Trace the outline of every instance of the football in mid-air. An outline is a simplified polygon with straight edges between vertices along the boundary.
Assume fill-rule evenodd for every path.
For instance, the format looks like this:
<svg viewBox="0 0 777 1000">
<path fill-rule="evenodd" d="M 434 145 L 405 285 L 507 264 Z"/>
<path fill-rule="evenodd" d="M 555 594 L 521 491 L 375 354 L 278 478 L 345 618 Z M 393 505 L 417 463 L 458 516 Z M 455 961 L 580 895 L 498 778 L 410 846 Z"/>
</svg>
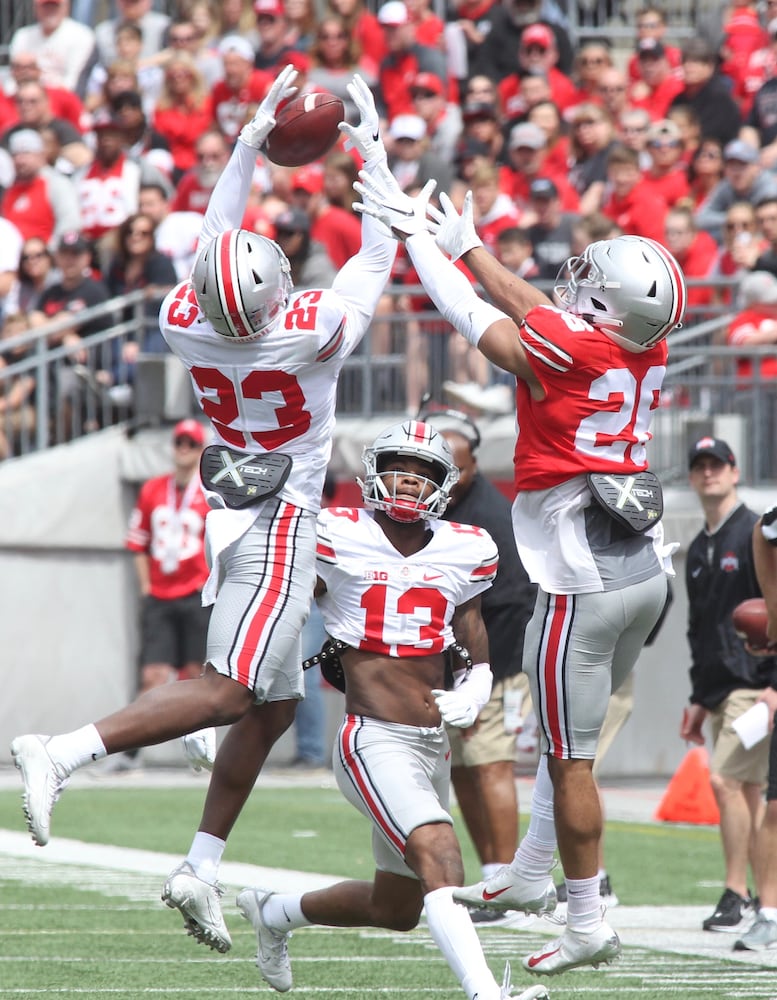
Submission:
<svg viewBox="0 0 777 1000">
<path fill-rule="evenodd" d="M 767 635 L 767 614 L 765 601 L 761 598 L 752 598 L 742 602 L 735 607 L 732 613 L 732 621 L 737 635 L 744 640 L 754 649 L 766 647 L 769 642 Z"/>
<path fill-rule="evenodd" d="M 313 93 L 294 97 L 276 113 L 276 124 L 268 136 L 266 145 L 268 158 L 277 165 L 294 167 L 310 163 L 326 154 L 339 137 L 338 124 L 345 119 L 344 105 L 340 98 L 328 93 Z"/>
</svg>

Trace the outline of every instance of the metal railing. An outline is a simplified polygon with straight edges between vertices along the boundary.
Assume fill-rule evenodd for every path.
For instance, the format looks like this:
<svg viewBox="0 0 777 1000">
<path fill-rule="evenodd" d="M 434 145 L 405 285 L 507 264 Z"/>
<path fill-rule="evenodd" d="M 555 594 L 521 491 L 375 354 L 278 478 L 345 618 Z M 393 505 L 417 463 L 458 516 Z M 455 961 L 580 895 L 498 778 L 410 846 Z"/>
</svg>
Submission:
<svg viewBox="0 0 777 1000">
<path fill-rule="evenodd" d="M 134 292 L 76 314 L 64 316 L 0 345 L 0 450 L 0 457 L 15 458 L 120 422 L 129 426 L 170 420 L 161 397 L 150 404 L 143 380 L 156 365 L 173 366 L 179 378 L 176 418 L 197 411 L 184 367 L 169 354 L 141 354 L 134 366 L 123 361 L 124 346 L 130 341 L 141 343 L 154 324 L 144 292 Z M 730 322 L 731 310 L 707 308 L 670 337 L 670 358 L 660 406 L 654 417 L 651 465 L 667 484 L 686 481 L 687 446 L 702 433 L 714 433 L 729 440 L 739 459 L 744 478 L 754 486 L 777 480 L 777 381 L 761 377 L 760 361 L 776 356 L 773 345 L 746 350 L 713 345 Z M 425 367 L 422 387 L 441 405 L 447 400 L 442 385 L 451 374 L 451 349 L 462 342 L 434 310 L 405 313 L 396 307 L 375 320 L 359 349 L 346 361 L 338 389 L 338 414 L 342 419 L 403 416 L 408 411 L 408 384 L 419 379 L 418 363 Z M 64 331 L 95 318 L 105 320 L 106 328 L 73 344 L 50 345 Z M 14 385 L 31 378 L 35 387 L 20 407 L 12 407 Z M 746 384 L 736 377 L 736 358 L 751 357 L 755 374 Z M 422 289 L 404 286 L 393 294 L 423 295 Z"/>
</svg>

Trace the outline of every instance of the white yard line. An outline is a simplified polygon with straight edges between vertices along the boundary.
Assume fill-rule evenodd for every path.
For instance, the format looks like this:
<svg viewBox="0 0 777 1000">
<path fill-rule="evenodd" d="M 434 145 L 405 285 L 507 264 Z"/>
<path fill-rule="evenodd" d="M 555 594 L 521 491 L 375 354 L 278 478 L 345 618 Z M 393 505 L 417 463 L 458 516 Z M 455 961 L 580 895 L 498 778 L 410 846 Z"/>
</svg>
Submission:
<svg viewBox="0 0 777 1000">
<path fill-rule="evenodd" d="M 27 834 L 0 829 L 0 857 L 9 862 L 0 866 L 6 878 L 49 883 L 64 883 L 122 896 L 140 902 L 156 903 L 163 879 L 181 860 L 181 856 L 85 842 L 56 837 L 44 848 L 36 847 Z M 777 969 L 777 950 L 758 953 L 732 951 L 737 935 L 705 932 L 700 929 L 703 918 L 708 915 L 709 907 L 620 906 L 608 911 L 607 919 L 617 931 L 625 945 L 651 952 L 665 952 L 717 961 L 724 960 L 764 969 Z M 231 891 L 247 885 L 258 885 L 285 891 L 300 891 L 324 887 L 340 880 L 334 876 L 229 862 L 221 866 L 220 879 Z M 489 931 L 489 950 L 514 951 L 518 929 L 494 928 Z M 561 928 L 549 920 L 535 918 L 524 928 L 534 933 L 557 935 Z M 234 899 L 229 892 L 224 898 L 227 911 L 234 909 Z"/>
</svg>

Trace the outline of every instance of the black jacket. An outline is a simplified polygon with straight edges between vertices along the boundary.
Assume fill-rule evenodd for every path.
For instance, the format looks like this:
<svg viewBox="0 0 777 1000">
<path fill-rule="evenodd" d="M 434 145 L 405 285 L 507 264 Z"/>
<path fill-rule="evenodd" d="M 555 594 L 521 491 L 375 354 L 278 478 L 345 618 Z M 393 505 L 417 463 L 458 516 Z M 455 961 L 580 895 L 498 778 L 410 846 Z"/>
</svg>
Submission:
<svg viewBox="0 0 777 1000">
<path fill-rule="evenodd" d="M 692 541 L 688 551 L 686 567 L 686 585 L 689 605 L 688 636 L 691 653 L 691 702 L 714 710 L 734 689 L 759 689 L 777 681 L 777 659 L 750 656 L 745 650 L 743 642 L 735 633 L 731 618 L 734 607 L 743 600 L 761 595 L 755 574 L 752 547 L 752 531 L 758 516 L 741 503 L 714 535 L 702 530 Z"/>
<path fill-rule="evenodd" d="M 510 504 L 504 495 L 485 477 L 476 472 L 469 490 L 454 508 L 449 506 L 443 516 L 445 520 L 475 525 L 486 529 L 495 541 L 499 555 L 499 566 L 493 586 L 481 594 L 481 611 L 488 635 L 490 664 L 495 681 L 513 676 L 521 671 L 523 645 L 525 628 L 533 612 L 537 586 L 531 583 L 518 555 L 513 534 Z"/>
</svg>

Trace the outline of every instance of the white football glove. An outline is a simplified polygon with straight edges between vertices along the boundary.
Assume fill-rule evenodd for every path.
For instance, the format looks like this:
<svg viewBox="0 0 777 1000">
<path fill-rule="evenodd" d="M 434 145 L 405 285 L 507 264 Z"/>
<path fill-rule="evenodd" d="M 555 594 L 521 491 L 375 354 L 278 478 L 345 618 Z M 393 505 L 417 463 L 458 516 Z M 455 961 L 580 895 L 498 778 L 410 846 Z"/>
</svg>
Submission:
<svg viewBox="0 0 777 1000">
<path fill-rule="evenodd" d="M 428 210 L 431 220 L 429 228 L 434 233 L 437 246 L 450 256 L 453 261 L 458 260 L 467 251 L 483 245 L 475 229 L 473 218 L 472 191 L 467 191 L 460 216 L 447 194 L 441 193 L 439 199 L 441 209 L 439 210 L 434 206 L 429 206 Z"/>
<path fill-rule="evenodd" d="M 216 753 L 216 733 L 215 728 L 210 727 L 181 736 L 184 754 L 193 770 L 198 773 L 204 770 L 212 771 Z"/>
<path fill-rule="evenodd" d="M 243 143 L 257 150 L 261 148 L 276 123 L 275 115 L 279 104 L 297 93 L 298 88 L 293 84 L 298 74 L 293 65 L 289 64 L 280 72 L 259 106 L 252 120 L 242 127 L 238 137 Z"/>
<path fill-rule="evenodd" d="M 360 114 L 359 124 L 354 126 L 346 122 L 339 123 L 339 129 L 346 137 L 345 150 L 356 149 L 365 162 L 386 157 L 386 152 L 380 133 L 380 121 L 372 92 L 362 77 L 356 74 L 347 86 L 347 90 Z"/>
<path fill-rule="evenodd" d="M 467 728 L 473 725 L 481 711 L 490 699 L 493 679 L 489 664 L 481 663 L 473 666 L 471 670 L 452 691 L 437 689 L 432 690 L 440 715 L 446 724 L 460 728 Z"/>
<path fill-rule="evenodd" d="M 362 197 L 362 203 L 356 202 L 353 206 L 354 210 L 360 213 L 369 215 L 381 222 L 396 238 L 403 241 L 416 233 L 429 230 L 430 223 L 427 218 L 427 209 L 429 200 L 436 187 L 436 180 L 430 179 L 418 195 L 411 197 L 402 192 L 393 176 L 386 177 L 382 171 L 379 176 L 372 175 L 363 170 L 359 174 L 360 180 L 354 183 L 354 189 Z"/>
</svg>

